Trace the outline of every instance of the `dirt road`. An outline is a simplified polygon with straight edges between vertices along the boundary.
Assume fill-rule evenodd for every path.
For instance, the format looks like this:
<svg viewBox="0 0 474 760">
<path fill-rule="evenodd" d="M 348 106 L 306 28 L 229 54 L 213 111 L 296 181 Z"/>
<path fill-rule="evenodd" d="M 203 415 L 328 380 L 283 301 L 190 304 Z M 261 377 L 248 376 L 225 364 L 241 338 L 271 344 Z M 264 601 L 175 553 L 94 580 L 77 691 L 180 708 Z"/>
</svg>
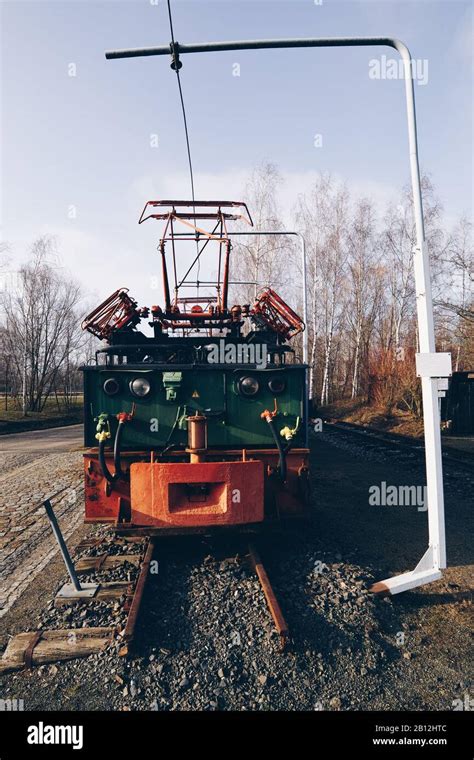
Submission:
<svg viewBox="0 0 474 760">
<path fill-rule="evenodd" d="M 74 425 L 20 433 L 5 435 L 0 436 L 0 453 L 46 453 L 54 451 L 60 451 L 65 452 L 75 450 L 79 448 L 83 445 L 83 424 Z"/>
</svg>

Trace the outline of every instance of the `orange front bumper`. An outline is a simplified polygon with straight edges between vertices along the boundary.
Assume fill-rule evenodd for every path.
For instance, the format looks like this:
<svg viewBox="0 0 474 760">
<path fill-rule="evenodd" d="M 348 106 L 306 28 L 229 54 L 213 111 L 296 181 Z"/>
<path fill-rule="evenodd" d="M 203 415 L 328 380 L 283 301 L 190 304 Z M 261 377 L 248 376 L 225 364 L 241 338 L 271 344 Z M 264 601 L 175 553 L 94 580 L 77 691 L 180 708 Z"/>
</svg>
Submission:
<svg viewBox="0 0 474 760">
<path fill-rule="evenodd" d="M 85 480 L 85 523 L 112 523 L 139 528 L 146 527 L 189 529 L 195 527 L 240 525 L 261 522 L 267 519 L 291 517 L 304 517 L 307 512 L 309 480 L 307 449 L 293 449 L 287 455 L 287 479 L 283 485 L 277 474 L 278 452 L 268 449 L 232 450 L 209 450 L 206 462 L 194 463 L 178 461 L 184 457 L 181 451 L 169 454 L 175 461 L 165 463 L 156 461 L 150 452 L 122 452 L 122 467 L 128 476 L 108 485 L 101 470 L 96 448 L 84 452 Z M 107 450 L 106 459 L 110 472 L 114 470 L 113 451 Z"/>
<path fill-rule="evenodd" d="M 264 467 L 262 461 L 238 461 L 234 462 L 169 463 L 132 463 L 130 469 L 131 521 L 135 525 L 149 526 L 178 527 L 232 525 L 261 522 L 264 518 Z"/>
</svg>

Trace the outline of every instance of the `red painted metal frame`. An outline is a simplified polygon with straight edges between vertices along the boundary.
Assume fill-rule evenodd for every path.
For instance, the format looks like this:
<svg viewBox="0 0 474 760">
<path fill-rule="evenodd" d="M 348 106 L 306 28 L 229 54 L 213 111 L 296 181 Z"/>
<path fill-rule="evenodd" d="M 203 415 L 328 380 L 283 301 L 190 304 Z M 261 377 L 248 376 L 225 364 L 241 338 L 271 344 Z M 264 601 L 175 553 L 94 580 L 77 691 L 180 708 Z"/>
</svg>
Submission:
<svg viewBox="0 0 474 760">
<path fill-rule="evenodd" d="M 101 340 L 108 339 L 113 331 L 122 328 L 129 324 L 134 325 L 138 324 L 142 316 L 148 315 L 148 309 L 137 309 L 137 303 L 129 296 L 127 288 L 120 288 L 105 300 L 84 319 L 81 325 L 83 330 L 87 330 Z"/>
<path fill-rule="evenodd" d="M 214 219 L 218 218 L 216 214 L 196 215 L 195 208 L 216 208 L 220 211 L 223 208 L 234 208 L 239 207 L 245 209 L 247 216 L 240 215 L 224 214 L 227 219 L 235 220 L 241 219 L 253 226 L 253 221 L 246 203 L 239 201 L 196 201 L 164 200 L 151 200 L 146 203 L 138 222 L 140 224 L 150 218 L 161 219 L 167 219 L 171 213 L 178 218 L 191 219 L 189 218 Z M 171 207 L 172 211 L 162 214 L 144 216 L 146 210 L 149 206 L 154 207 Z M 193 213 L 179 214 L 174 213 L 176 208 L 193 208 Z"/>
<path fill-rule="evenodd" d="M 142 508 L 134 510 L 132 505 L 131 480 L 134 469 L 142 467 L 143 483 L 150 482 L 152 466 L 156 474 L 161 466 L 164 473 L 160 483 L 175 483 L 173 468 L 180 467 L 180 482 L 191 482 L 226 483 L 232 486 L 233 478 L 229 465 L 253 463 L 262 469 L 263 492 L 254 493 L 254 499 L 246 484 L 246 480 L 252 480 L 252 474 L 241 484 L 241 503 L 252 501 L 243 520 L 243 514 L 231 510 L 226 513 L 225 519 L 219 518 L 213 524 L 233 525 L 256 522 L 262 519 L 284 517 L 301 517 L 306 515 L 309 485 L 308 468 L 309 449 L 294 449 L 287 453 L 287 477 L 284 485 L 278 477 L 278 453 L 274 449 L 228 450 L 224 451 L 208 449 L 205 462 L 194 465 L 182 461 L 183 453 L 170 453 L 170 458 L 173 462 L 160 465 L 149 452 L 122 452 L 122 467 L 129 476 L 110 485 L 103 476 L 98 459 L 97 449 L 92 449 L 84 453 L 85 487 L 85 523 L 111 523 L 128 527 L 185 528 L 198 527 L 204 523 L 199 518 L 199 511 L 187 515 L 185 520 L 160 517 L 154 521 L 140 515 Z M 106 460 L 109 467 L 113 467 L 113 451 L 107 451 Z M 149 500 L 143 508 L 144 514 L 153 514 Z M 190 475 L 194 466 L 196 474 L 202 468 L 199 477 Z M 209 470 L 209 478 L 203 477 L 207 466 Z M 139 487 L 132 489 L 139 494 Z M 251 467 L 243 471 L 250 473 Z"/>
<path fill-rule="evenodd" d="M 273 289 L 266 287 L 259 295 L 251 311 L 251 314 L 260 318 L 266 325 L 279 334 L 286 340 L 290 339 L 301 332 L 305 329 L 305 325 L 303 321 Z"/>
<path fill-rule="evenodd" d="M 180 329 L 192 329 L 198 324 L 202 327 L 221 327 L 233 319 L 228 311 L 229 265 L 231 244 L 227 228 L 227 221 L 243 220 L 253 227 L 253 222 L 246 204 L 239 201 L 195 201 L 153 200 L 146 203 L 139 220 L 139 224 L 151 218 L 165 221 L 165 226 L 160 239 L 159 248 L 162 259 L 162 271 L 165 305 L 164 311 L 154 317 L 173 330 Z M 190 272 L 197 263 L 206 246 L 211 240 L 219 244 L 218 272 L 215 284 L 216 294 L 212 299 L 216 301 L 215 309 L 193 314 L 193 321 L 189 322 L 189 314 L 180 310 L 180 304 L 190 301 L 179 297 L 179 290 L 185 283 Z M 178 282 L 176 259 L 176 242 L 195 241 L 197 246 L 197 255 L 182 279 Z M 171 296 L 166 257 L 166 242 L 171 242 L 175 285 L 173 300 Z M 175 221 L 190 228 L 195 235 L 175 235 Z M 212 230 L 204 230 L 195 223 L 200 220 L 212 220 L 217 222 Z M 148 207 L 169 208 L 166 212 L 145 215 Z M 225 208 L 245 208 L 245 214 L 234 214 L 224 211 Z M 223 246 L 225 250 L 223 274 L 221 278 Z M 199 248 L 200 238 L 205 238 L 204 244 Z M 202 208 L 216 210 L 202 212 Z M 175 209 L 186 209 L 179 212 Z"/>
</svg>

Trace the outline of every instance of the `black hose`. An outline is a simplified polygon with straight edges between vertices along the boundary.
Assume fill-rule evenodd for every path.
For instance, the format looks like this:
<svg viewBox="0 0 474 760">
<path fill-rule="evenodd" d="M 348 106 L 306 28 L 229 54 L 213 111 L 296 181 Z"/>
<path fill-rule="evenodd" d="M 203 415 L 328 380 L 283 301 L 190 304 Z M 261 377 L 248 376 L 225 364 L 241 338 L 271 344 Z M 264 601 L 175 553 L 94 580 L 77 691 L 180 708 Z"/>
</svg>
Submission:
<svg viewBox="0 0 474 760">
<path fill-rule="evenodd" d="M 181 443 L 172 443 L 168 445 L 160 452 L 159 451 L 158 458 L 161 458 L 160 459 L 164 456 L 170 451 L 177 448 L 181 449 L 185 449 L 185 444 Z"/>
<path fill-rule="evenodd" d="M 286 480 L 287 474 L 286 451 L 289 449 L 284 450 L 279 436 L 277 431 L 275 427 L 273 419 L 269 418 L 268 417 L 267 421 L 269 425 L 275 442 L 279 452 L 279 474 L 282 481 L 285 482 Z"/>
<path fill-rule="evenodd" d="M 120 445 L 122 433 L 124 426 L 124 422 L 121 420 L 119 420 L 118 426 L 115 438 L 114 445 L 114 459 L 115 473 L 114 478 L 117 479 L 121 478 L 125 480 L 127 476 L 125 472 L 121 469 L 121 454 Z"/>
<path fill-rule="evenodd" d="M 98 450 L 99 458 L 99 462 L 104 476 L 108 482 L 112 484 L 118 479 L 118 473 L 112 474 L 108 469 L 105 457 L 105 440 L 100 440 Z"/>
<path fill-rule="evenodd" d="M 180 416 L 180 412 L 182 408 L 182 406 L 181 405 L 177 407 L 177 411 L 175 419 L 173 424 L 170 430 L 169 434 L 165 443 L 165 448 L 169 444 L 178 423 Z M 186 404 L 184 407 L 184 414 L 186 414 Z"/>
</svg>

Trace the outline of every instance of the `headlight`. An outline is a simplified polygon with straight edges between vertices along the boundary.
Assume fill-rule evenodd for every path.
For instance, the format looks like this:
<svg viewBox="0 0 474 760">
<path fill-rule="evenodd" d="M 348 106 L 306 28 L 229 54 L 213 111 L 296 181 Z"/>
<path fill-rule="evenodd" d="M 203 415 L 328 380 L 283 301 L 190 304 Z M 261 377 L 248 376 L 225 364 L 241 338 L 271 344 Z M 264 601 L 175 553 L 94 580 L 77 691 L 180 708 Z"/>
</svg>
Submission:
<svg viewBox="0 0 474 760">
<path fill-rule="evenodd" d="M 149 394 L 151 387 L 149 380 L 144 377 L 139 377 L 130 381 L 129 387 L 132 394 L 140 398 L 147 396 Z"/>
<path fill-rule="evenodd" d="M 114 378 L 108 378 L 103 385 L 103 390 L 107 395 L 111 396 L 117 394 L 119 390 L 119 385 L 118 381 Z"/>
<path fill-rule="evenodd" d="M 268 387 L 271 392 L 276 395 L 282 393 L 286 387 L 286 383 L 284 378 L 276 376 L 270 379 L 268 383 Z"/>
<path fill-rule="evenodd" d="M 238 388 L 240 393 L 244 396 L 251 397 L 256 395 L 259 389 L 259 384 L 257 380 L 253 377 L 248 376 L 240 379 L 238 383 Z"/>
</svg>

